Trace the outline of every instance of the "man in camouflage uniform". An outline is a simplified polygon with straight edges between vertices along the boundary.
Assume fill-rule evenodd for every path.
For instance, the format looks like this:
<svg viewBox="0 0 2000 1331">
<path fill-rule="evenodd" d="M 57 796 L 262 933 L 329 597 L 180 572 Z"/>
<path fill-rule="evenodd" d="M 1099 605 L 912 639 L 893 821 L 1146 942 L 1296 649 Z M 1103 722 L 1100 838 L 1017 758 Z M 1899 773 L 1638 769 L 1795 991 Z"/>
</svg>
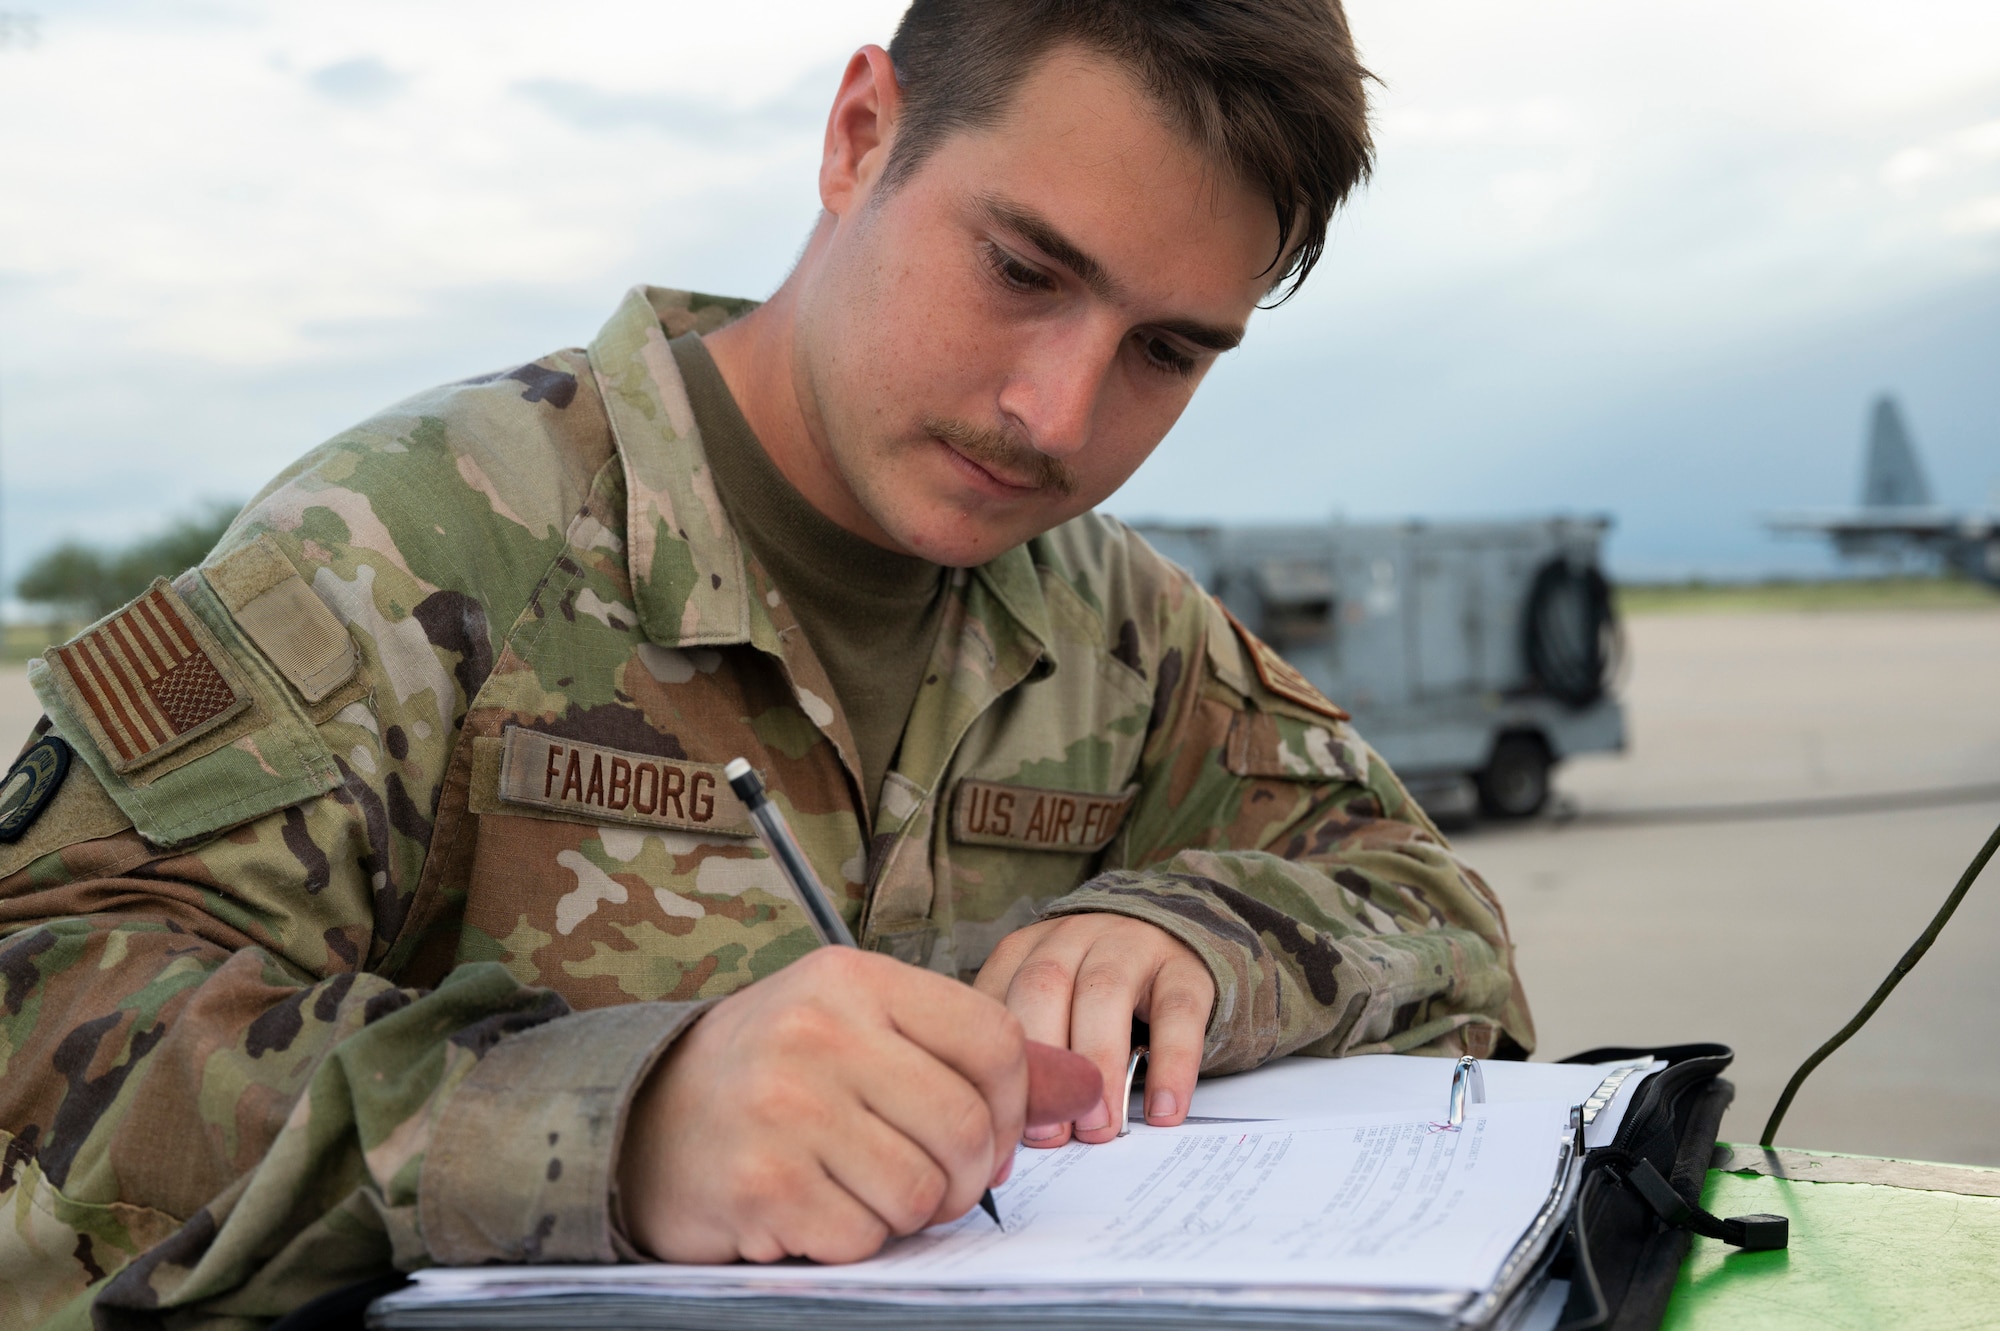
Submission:
<svg viewBox="0 0 2000 1331">
<path fill-rule="evenodd" d="M 1024 1120 L 1023 1034 L 1074 1046 L 1117 1079 L 1134 1016 L 1152 1022 L 1151 1121 L 1179 1122 L 1196 1072 L 1239 1071 L 1286 1052 L 1522 1053 L 1533 1040 L 1499 906 L 1330 703 L 1126 528 L 1089 512 L 1159 440 L 1209 361 L 1304 242 L 1270 213 L 1284 191 L 1194 132 L 1089 31 L 1064 32 L 1017 57 L 1008 117 L 957 121 L 896 175 L 895 133 L 929 57 L 971 19 L 920 3 L 889 56 L 871 46 L 851 62 L 829 124 L 823 217 L 796 273 L 767 305 L 640 288 L 589 345 L 411 399 L 312 452 L 254 500 L 208 560 L 50 653 L 30 671 L 49 717 L 0 797 L 0 1200 L 0 1323 L 254 1325 L 355 1279 L 437 1263 L 863 1256 L 892 1234 L 965 1210 L 1008 1161 Z M 833 524 L 936 574 L 892 757 L 870 756 L 853 675 L 841 677 L 745 522 L 758 499 L 725 475 L 720 420 Z M 739 754 L 761 771 L 865 951 L 823 950 L 719 773 Z M 974 412 L 929 379 L 998 365 L 986 422 L 925 414 L 903 437 L 871 432 L 870 411 Z M 1320 42 L 1360 105 L 1339 11 L 1304 0 L 1270 9 Z M 1306 215 L 1309 242 L 1366 159 L 1357 111 L 1355 160 Z M 1031 1139 L 1104 1141 L 1111 1105 Z M 699 408 L 695 376 L 715 373 L 739 406 Z M 1137 24 L 1142 0 L 1098 15 Z"/>
</svg>

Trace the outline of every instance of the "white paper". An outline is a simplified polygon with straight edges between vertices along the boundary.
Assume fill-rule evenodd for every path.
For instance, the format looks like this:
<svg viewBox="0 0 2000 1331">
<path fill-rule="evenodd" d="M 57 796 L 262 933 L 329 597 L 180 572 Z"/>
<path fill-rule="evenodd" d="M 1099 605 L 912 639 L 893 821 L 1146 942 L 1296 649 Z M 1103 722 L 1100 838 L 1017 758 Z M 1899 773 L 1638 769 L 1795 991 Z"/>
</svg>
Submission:
<svg viewBox="0 0 2000 1331">
<path fill-rule="evenodd" d="M 1198 1081 L 1189 1109 L 1192 1117 L 1240 1120 L 1287 1119 L 1329 1115 L 1424 1113 L 1445 1116 L 1455 1060 L 1407 1055 L 1370 1055 L 1333 1059 L 1292 1056 L 1274 1060 L 1251 1072 Z M 1482 1060 L 1480 1064 L 1488 1104 L 1544 1101 L 1583 1103 L 1607 1078 L 1633 1063 L 1567 1064 Z M 1588 1147 L 1608 1143 L 1644 1075 L 1633 1074 L 1620 1085 L 1618 1097 L 1596 1115 L 1585 1131 Z M 1140 1123 L 1144 1117 L 1135 1090 L 1130 1121 Z M 1652 1067 L 1653 1060 L 1632 1060 Z"/>
<path fill-rule="evenodd" d="M 976 1300 L 983 1289 L 1076 1290 L 1094 1286 L 1276 1286 L 1415 1291 L 1474 1291 L 1486 1288 L 1552 1195 L 1567 1136 L 1568 1105 L 1547 1101 L 1476 1106 L 1458 1131 L 1427 1118 L 1390 1117 L 1296 1120 L 1160 1129 L 1139 1128 L 1111 1144 L 1019 1152 L 1014 1176 L 996 1194 L 1007 1228 L 1002 1233 L 981 1211 L 890 1245 L 876 1258 L 846 1266 L 627 1266 L 591 1271 L 590 1286 L 629 1284 L 665 1290 L 723 1286 L 772 1290 L 957 1289 Z M 556 1273 L 532 1268 L 421 1272 L 418 1281 L 459 1292 L 548 1281 Z"/>
</svg>

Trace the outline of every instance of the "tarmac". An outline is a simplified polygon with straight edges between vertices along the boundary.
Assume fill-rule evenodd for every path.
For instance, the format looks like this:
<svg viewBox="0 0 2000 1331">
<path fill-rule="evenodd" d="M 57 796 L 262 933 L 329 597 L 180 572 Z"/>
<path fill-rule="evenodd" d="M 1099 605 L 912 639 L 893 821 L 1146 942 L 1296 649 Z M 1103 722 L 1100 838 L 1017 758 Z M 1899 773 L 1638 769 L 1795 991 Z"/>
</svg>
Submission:
<svg viewBox="0 0 2000 1331">
<path fill-rule="evenodd" d="M 1580 758 L 1560 769 L 1554 812 L 1525 825 L 1480 827 L 1456 836 L 1464 855 L 1492 881 L 1506 906 L 1545 1059 L 1600 1046 L 1720 1041 L 1736 1049 L 1737 1102 L 1723 1125 L 1724 1140 L 1753 1143 L 1790 1072 L 1858 1009 L 1923 928 L 2000 817 L 2000 609 L 1839 613 L 1688 613 L 1642 616 L 1629 622 L 1628 753 Z M 1976 885 L 1934 949 L 1861 1033 L 1813 1074 L 1777 1137 L 1784 1146 L 2000 1166 L 2000 864 Z M 18 666 L 0 676 L 0 732 L 24 735 L 40 712 Z"/>
<path fill-rule="evenodd" d="M 1580 758 L 1560 769 L 1555 813 L 1524 826 L 1475 828 L 1454 838 L 1503 898 L 1539 1035 L 1538 1058 L 1557 1058 L 1597 1046 L 1719 1041 L 1735 1048 L 1737 1098 L 1721 1129 L 1725 1140 L 1754 1143 L 1792 1070 L 1857 1011 L 1923 929 L 2000 819 L 2000 610 L 1662 614 L 1629 621 L 1628 753 Z M 1783 1146 L 2000 1166 L 2000 863 L 1987 868 L 1934 947 L 1861 1032 L 1811 1075 L 1776 1138 Z"/>
</svg>

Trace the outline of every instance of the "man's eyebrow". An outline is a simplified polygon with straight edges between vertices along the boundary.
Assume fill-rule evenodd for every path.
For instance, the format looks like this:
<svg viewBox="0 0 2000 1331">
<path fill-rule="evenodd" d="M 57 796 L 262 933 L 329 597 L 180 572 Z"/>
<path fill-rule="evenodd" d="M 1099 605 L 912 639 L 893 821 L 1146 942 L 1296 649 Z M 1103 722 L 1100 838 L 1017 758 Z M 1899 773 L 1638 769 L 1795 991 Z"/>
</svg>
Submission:
<svg viewBox="0 0 2000 1331">
<path fill-rule="evenodd" d="M 1067 268 L 1097 296 L 1107 301 L 1117 301 L 1123 293 L 1119 285 L 1099 262 L 1061 234 L 1048 219 L 1029 209 L 989 196 L 981 196 L 976 204 L 990 221 L 1021 236 L 1042 251 L 1051 259 Z"/>
<path fill-rule="evenodd" d="M 1167 320 L 1152 322 L 1151 327 L 1173 334 L 1195 345 L 1219 352 L 1231 351 L 1240 345 L 1243 335 L 1242 330 L 1216 326 L 1189 320 Z"/>
<path fill-rule="evenodd" d="M 1093 294 L 1106 301 L 1117 301 L 1124 294 L 1119 284 L 1097 260 L 1065 237 L 1050 221 L 1034 211 L 987 195 L 977 199 L 977 207 L 996 225 L 1015 232 L 1053 260 L 1071 271 Z M 1223 353 L 1239 346 L 1244 330 L 1210 325 L 1191 320 L 1165 320 L 1150 325 L 1204 348 Z"/>
</svg>

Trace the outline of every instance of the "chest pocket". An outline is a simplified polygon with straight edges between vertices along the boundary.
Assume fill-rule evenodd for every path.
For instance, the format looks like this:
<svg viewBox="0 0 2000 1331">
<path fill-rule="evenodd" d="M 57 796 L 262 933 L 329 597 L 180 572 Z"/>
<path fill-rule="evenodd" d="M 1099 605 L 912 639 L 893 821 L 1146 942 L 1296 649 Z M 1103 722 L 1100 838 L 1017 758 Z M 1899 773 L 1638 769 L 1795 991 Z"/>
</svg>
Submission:
<svg viewBox="0 0 2000 1331">
<path fill-rule="evenodd" d="M 1005 935 L 1033 921 L 1044 904 L 1074 889 L 1097 872 L 1136 798 L 1136 781 L 1152 704 L 1151 690 L 1135 672 L 1101 655 L 1019 688 L 979 719 L 958 751 L 935 834 L 934 856 L 945 891 L 939 894 L 937 925 L 953 946 L 953 967 L 963 974 L 975 971 Z"/>
<path fill-rule="evenodd" d="M 820 942 L 720 773 L 723 764 L 740 754 L 762 769 L 824 882 L 845 884 L 860 877 L 860 840 L 837 763 L 809 738 L 811 728 L 775 717 L 791 700 L 754 648 L 678 652 L 629 639 L 617 649 L 579 633 L 537 647 L 562 659 L 536 666 L 510 656 L 495 667 L 468 722 L 473 755 L 467 807 L 477 820 L 455 961 L 496 960 L 527 982 L 550 986 L 579 1008 L 652 1000 L 680 1001 L 725 995 L 790 963 Z"/>
</svg>

